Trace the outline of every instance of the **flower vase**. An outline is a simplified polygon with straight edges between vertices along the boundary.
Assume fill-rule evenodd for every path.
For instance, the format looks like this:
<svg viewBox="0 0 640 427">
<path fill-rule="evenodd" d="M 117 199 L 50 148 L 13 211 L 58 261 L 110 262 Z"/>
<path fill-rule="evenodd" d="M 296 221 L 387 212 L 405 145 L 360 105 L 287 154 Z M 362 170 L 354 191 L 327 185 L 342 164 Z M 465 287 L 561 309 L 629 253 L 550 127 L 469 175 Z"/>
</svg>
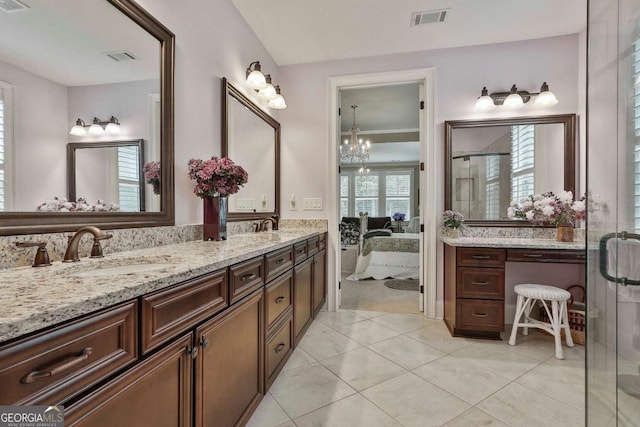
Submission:
<svg viewBox="0 0 640 427">
<path fill-rule="evenodd" d="M 450 228 L 449 230 L 448 237 L 454 239 L 458 239 L 456 238 L 460 237 L 461 233 L 459 229 L 460 228 Z"/>
<path fill-rule="evenodd" d="M 227 236 L 226 222 L 227 218 L 227 197 L 203 197 L 203 241 L 215 241 L 226 240 Z"/>
<path fill-rule="evenodd" d="M 573 242 L 574 238 L 574 228 L 573 226 L 561 225 L 557 225 L 556 232 L 557 230 L 556 236 L 556 240 L 560 242 Z"/>
</svg>

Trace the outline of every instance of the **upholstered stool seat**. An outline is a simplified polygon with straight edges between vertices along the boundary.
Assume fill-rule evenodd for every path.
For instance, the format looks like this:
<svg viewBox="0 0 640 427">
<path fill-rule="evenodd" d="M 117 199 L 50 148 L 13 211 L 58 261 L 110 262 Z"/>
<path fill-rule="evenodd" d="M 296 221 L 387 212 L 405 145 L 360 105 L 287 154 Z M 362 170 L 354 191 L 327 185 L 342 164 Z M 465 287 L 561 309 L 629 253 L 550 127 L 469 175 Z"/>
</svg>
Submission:
<svg viewBox="0 0 640 427">
<path fill-rule="evenodd" d="M 509 341 L 509 345 L 516 345 L 516 337 L 518 328 L 523 326 L 523 335 L 527 335 L 530 327 L 542 329 L 554 336 L 556 351 L 555 357 L 559 359 L 564 359 L 561 340 L 561 330 L 565 329 L 566 344 L 570 347 L 574 346 L 570 331 L 567 308 L 567 303 L 572 295 L 566 290 L 552 286 L 536 284 L 520 284 L 515 286 L 514 290 L 517 295 L 516 311 L 511 334 Z M 550 321 L 546 322 L 531 318 L 530 314 L 537 301 L 541 303 L 545 310 Z M 547 302 L 552 303 L 550 308 Z M 519 321 L 523 317 L 522 322 Z"/>
</svg>

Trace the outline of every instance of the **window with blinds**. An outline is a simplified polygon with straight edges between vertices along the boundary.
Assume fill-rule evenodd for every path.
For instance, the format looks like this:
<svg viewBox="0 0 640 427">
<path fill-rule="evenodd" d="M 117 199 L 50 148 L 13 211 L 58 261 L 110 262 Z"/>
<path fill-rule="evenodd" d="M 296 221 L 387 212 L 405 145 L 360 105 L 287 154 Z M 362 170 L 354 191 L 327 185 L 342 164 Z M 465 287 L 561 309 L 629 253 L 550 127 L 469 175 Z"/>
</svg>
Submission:
<svg viewBox="0 0 640 427">
<path fill-rule="evenodd" d="M 500 219 L 500 185 L 499 181 L 500 177 L 499 173 L 500 171 L 500 156 L 496 155 L 488 155 L 485 159 L 486 175 L 485 198 L 485 215 L 486 219 Z"/>
<path fill-rule="evenodd" d="M 12 87 L 6 83 L 0 81 L 0 211 L 6 211 L 10 209 L 10 202 L 9 198 L 10 192 L 10 177 L 9 166 L 7 163 L 11 151 L 12 137 L 12 118 Z"/>
<path fill-rule="evenodd" d="M 4 133 L 5 111 L 4 95 L 3 97 L 4 90 L 0 87 L 0 211 L 5 211 L 5 138 Z"/>
<path fill-rule="evenodd" d="M 634 151 L 634 226 L 636 233 L 640 232 L 640 143 L 636 143 Z"/>
<path fill-rule="evenodd" d="M 395 212 L 405 213 L 405 221 L 409 220 L 411 216 L 411 173 L 394 173 L 390 172 L 385 175 L 385 216 L 393 216 Z"/>
<path fill-rule="evenodd" d="M 140 191 L 142 190 L 140 187 L 139 152 L 137 146 L 124 146 L 118 148 L 117 154 L 118 174 L 118 191 L 120 210 L 126 212 L 140 212 Z"/>
<path fill-rule="evenodd" d="M 535 149 L 535 125 L 517 125 L 511 127 L 511 172 L 512 194 L 511 200 L 519 201 L 533 194 L 535 190 L 534 183 L 535 175 L 534 173 L 535 159 L 534 153 Z"/>
<path fill-rule="evenodd" d="M 378 216 L 379 186 L 379 176 L 376 174 L 371 174 L 367 176 L 355 176 L 355 213 L 364 212 L 368 212 L 369 216 Z"/>
<path fill-rule="evenodd" d="M 340 216 L 342 217 L 349 216 L 349 204 L 350 182 L 350 176 L 346 175 L 340 175 Z"/>
<path fill-rule="evenodd" d="M 634 227 L 636 233 L 640 233 L 640 137 L 640 87 L 637 83 L 640 79 L 640 40 L 636 40 L 634 44 L 632 83 L 634 89 L 633 110 L 633 128 L 635 139 L 633 158 L 633 165 L 634 173 L 633 188 L 634 204 L 633 209 Z"/>
</svg>

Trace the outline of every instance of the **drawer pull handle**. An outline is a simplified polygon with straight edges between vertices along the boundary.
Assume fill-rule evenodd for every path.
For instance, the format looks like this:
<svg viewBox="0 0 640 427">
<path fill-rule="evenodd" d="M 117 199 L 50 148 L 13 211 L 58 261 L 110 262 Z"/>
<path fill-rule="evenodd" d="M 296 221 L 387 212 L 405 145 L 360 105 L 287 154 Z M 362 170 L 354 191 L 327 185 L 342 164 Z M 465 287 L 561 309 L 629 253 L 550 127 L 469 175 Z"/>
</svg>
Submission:
<svg viewBox="0 0 640 427">
<path fill-rule="evenodd" d="M 21 379 L 21 383 L 26 384 L 32 383 L 41 378 L 53 376 L 70 369 L 78 365 L 89 358 L 93 350 L 90 346 L 82 350 L 80 354 L 68 357 L 60 363 L 54 366 L 31 372 Z"/>
<path fill-rule="evenodd" d="M 284 301 L 285 299 L 285 297 L 283 296 L 278 296 L 280 297 L 276 298 L 275 303 L 278 304 Z"/>
<path fill-rule="evenodd" d="M 300 249 L 295 252 L 300 255 L 301 254 L 305 253 L 306 251 L 306 249 Z"/>
<path fill-rule="evenodd" d="M 474 285 L 483 286 L 488 286 L 490 283 L 486 281 L 482 282 L 475 281 L 471 283 Z"/>
<path fill-rule="evenodd" d="M 472 315 L 473 317 L 484 318 L 488 317 L 489 316 L 485 313 L 473 313 Z"/>
<path fill-rule="evenodd" d="M 284 343 L 280 343 L 275 349 L 275 353 L 278 353 L 285 349 L 285 345 Z"/>
<path fill-rule="evenodd" d="M 475 259 L 490 259 L 490 256 L 488 255 L 472 255 L 472 258 Z"/>
<path fill-rule="evenodd" d="M 539 253 L 531 254 L 525 253 L 524 256 L 528 258 L 539 258 L 543 256 L 543 255 Z"/>
<path fill-rule="evenodd" d="M 584 259 L 587 257 L 584 255 L 577 255 L 576 258 L 579 259 Z"/>
<path fill-rule="evenodd" d="M 250 273 L 252 274 L 243 275 L 241 278 L 241 281 L 245 281 L 256 277 L 258 276 L 254 273 Z"/>
<path fill-rule="evenodd" d="M 276 266 L 277 265 L 279 265 L 285 262 L 285 259 L 283 258 L 281 258 L 275 261 Z"/>
</svg>

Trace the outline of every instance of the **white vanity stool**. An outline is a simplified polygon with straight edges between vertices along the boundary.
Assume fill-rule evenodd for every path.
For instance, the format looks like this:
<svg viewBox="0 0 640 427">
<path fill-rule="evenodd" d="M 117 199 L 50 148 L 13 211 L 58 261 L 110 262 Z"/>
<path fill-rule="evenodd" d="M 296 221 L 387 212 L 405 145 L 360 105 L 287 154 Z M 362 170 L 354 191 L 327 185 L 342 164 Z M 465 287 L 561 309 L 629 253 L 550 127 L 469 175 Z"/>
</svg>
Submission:
<svg viewBox="0 0 640 427">
<path fill-rule="evenodd" d="M 555 337 L 556 359 L 564 359 L 563 351 L 561 341 L 561 329 L 565 329 L 566 344 L 570 347 L 574 346 L 570 331 L 567 308 L 567 302 L 572 295 L 566 290 L 551 286 L 536 284 L 518 284 L 514 289 L 517 295 L 517 300 L 516 311 L 511 334 L 509 341 L 509 345 L 516 345 L 516 337 L 518 328 L 523 326 L 523 335 L 528 335 L 528 328 L 536 328 L 543 329 Z M 535 305 L 536 301 L 540 301 L 544 308 L 551 323 L 549 323 L 530 318 L 530 313 Z M 548 302 L 552 302 L 550 310 Z M 519 319 L 524 316 L 522 323 Z"/>
</svg>

